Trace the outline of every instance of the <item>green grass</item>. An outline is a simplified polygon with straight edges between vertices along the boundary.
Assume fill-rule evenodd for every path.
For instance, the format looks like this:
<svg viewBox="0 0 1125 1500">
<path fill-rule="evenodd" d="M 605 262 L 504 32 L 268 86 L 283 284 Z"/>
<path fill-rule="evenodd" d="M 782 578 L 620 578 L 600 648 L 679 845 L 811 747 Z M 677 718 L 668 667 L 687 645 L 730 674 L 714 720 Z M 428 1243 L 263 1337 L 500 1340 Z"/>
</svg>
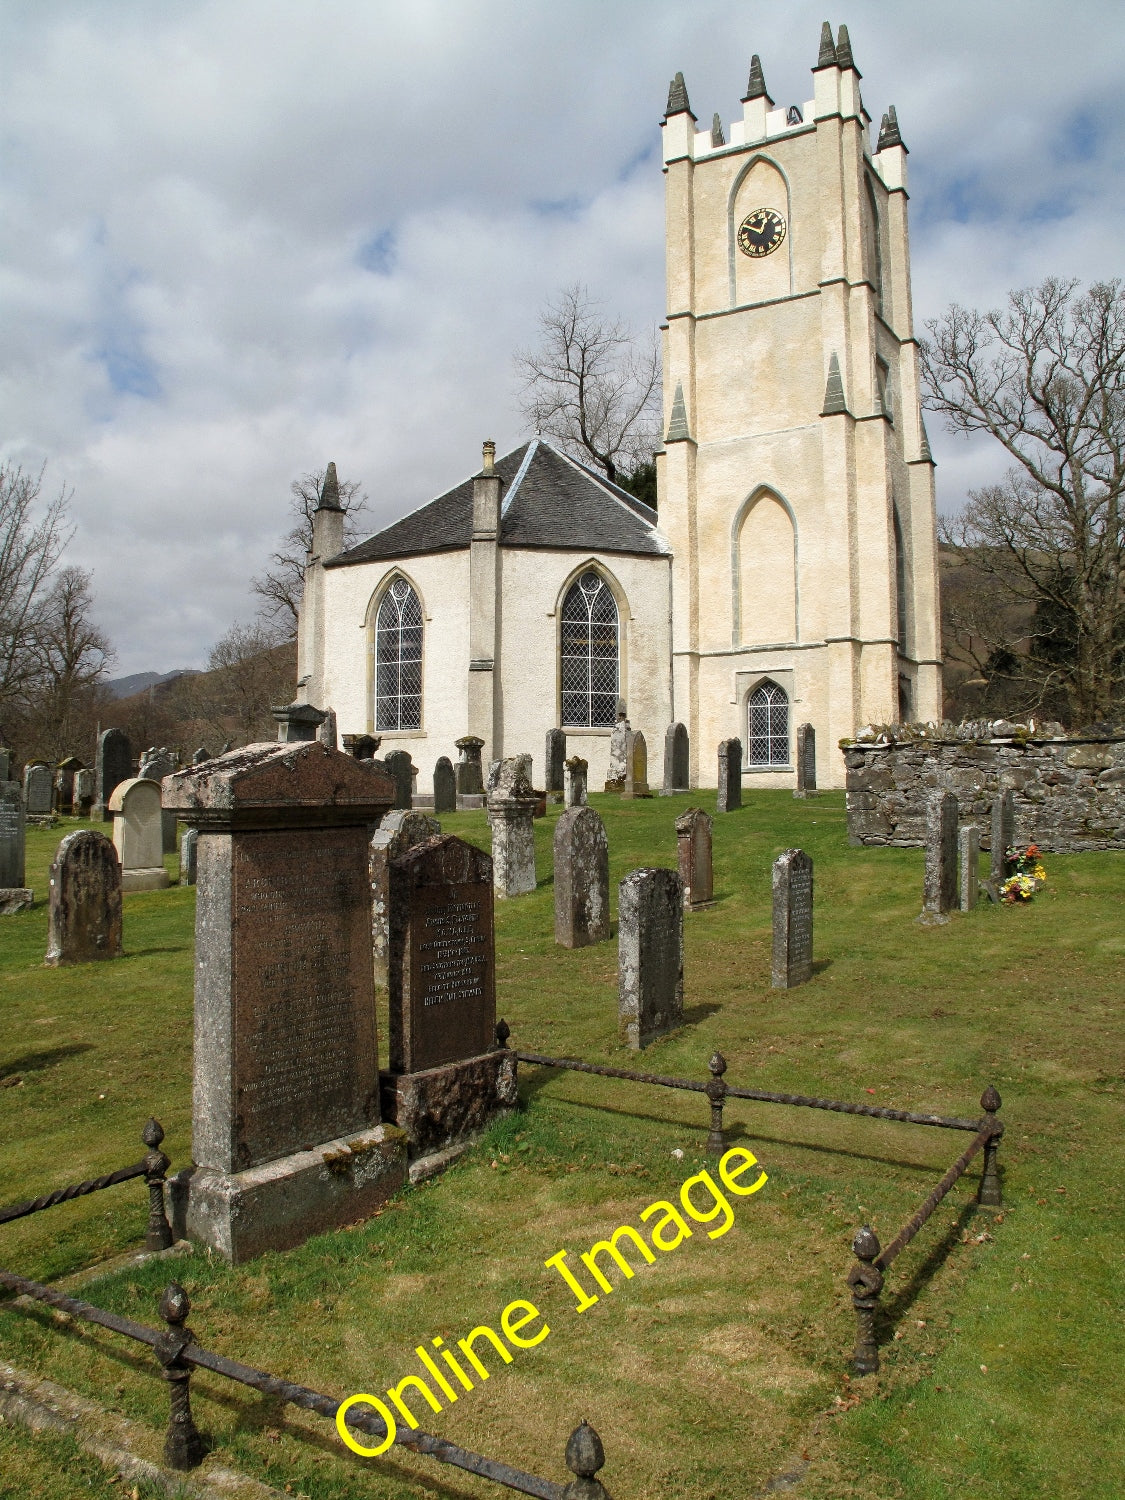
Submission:
<svg viewBox="0 0 1125 1500">
<path fill-rule="evenodd" d="M 556 812 L 536 825 L 539 890 L 498 907 L 498 1004 L 520 1048 L 702 1078 L 715 1047 L 728 1057 L 727 1082 L 974 1116 L 987 1081 L 1003 1094 L 1005 1211 L 1001 1219 L 968 1213 L 976 1174 L 957 1187 L 888 1274 L 880 1376 L 848 1379 L 854 1320 L 845 1281 L 855 1227 L 870 1220 L 886 1244 L 966 1143 L 953 1133 L 736 1101 L 726 1111 L 732 1141 L 751 1144 L 771 1178 L 761 1193 L 736 1203 L 733 1230 L 713 1242 L 702 1231 L 581 1315 L 544 1260 L 565 1246 L 570 1258 L 677 1187 L 701 1162 L 708 1110 L 700 1097 L 525 1066 L 520 1081 L 526 1107 L 441 1179 L 405 1193 L 370 1222 L 233 1271 L 204 1255 L 112 1272 L 86 1293 L 102 1305 L 153 1322 L 158 1292 L 173 1273 L 190 1289 L 195 1335 L 206 1345 L 334 1394 L 382 1390 L 416 1367 L 413 1346 L 438 1334 L 449 1344 L 520 1296 L 541 1308 L 552 1334 L 422 1427 L 556 1479 L 567 1432 L 585 1415 L 602 1431 L 613 1497 L 754 1495 L 779 1473 L 801 1474 L 797 1493 L 811 1497 L 946 1497 L 977 1487 L 995 1497 L 1119 1495 L 1125 1452 L 1115 1408 L 1124 1353 L 1120 1316 L 1122 995 L 1125 990 L 1125 859 L 1112 853 L 1048 858 L 1049 884 L 1030 908 L 981 908 L 938 929 L 920 929 L 921 851 L 849 849 L 839 794 L 804 802 L 766 791 L 715 824 L 716 906 L 687 918 L 684 1027 L 636 1057 L 616 1037 L 616 945 L 569 952 L 554 946 L 550 846 Z M 190 1159 L 192 890 L 126 897 L 124 961 L 47 971 L 43 906 L 0 927 L 0 1073 L 23 1081 L 0 1091 L 0 1202 L 9 1202 L 135 1159 L 144 1118 L 158 1114 L 176 1167 Z M 217 1459 L 315 1497 L 497 1494 L 494 1488 L 400 1451 L 371 1463 L 344 1454 L 327 1424 L 203 1375 L 193 1380 L 199 1423 L 218 1440 Z M 0 1357 L 105 1401 L 159 1438 L 168 1400 L 145 1352 L 37 1311 L 0 1311 Z M 136 1245 L 144 1231 L 144 1192 L 132 1184 L 2 1229 L 0 1263 L 39 1278 L 56 1279 Z M 809 985 L 786 994 L 769 989 L 771 861 L 795 843 L 815 859 L 817 972 Z M 632 803 L 594 797 L 609 832 L 612 884 L 636 864 L 675 864 L 674 819 L 691 797 Z M 6 1436 L 0 1463 L 47 1496 L 60 1457 L 39 1439 Z M 30 833 L 28 880 L 41 896 L 58 831 Z M 484 814 L 459 814 L 444 826 L 488 848 Z"/>
</svg>

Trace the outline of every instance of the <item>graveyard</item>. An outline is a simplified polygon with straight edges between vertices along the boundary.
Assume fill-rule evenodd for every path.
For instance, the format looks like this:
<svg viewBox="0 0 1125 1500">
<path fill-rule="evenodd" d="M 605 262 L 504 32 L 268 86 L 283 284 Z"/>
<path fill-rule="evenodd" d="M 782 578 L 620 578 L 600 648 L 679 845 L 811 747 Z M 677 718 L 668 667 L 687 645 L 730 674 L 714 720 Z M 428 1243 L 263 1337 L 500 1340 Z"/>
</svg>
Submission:
<svg viewBox="0 0 1125 1500">
<path fill-rule="evenodd" d="M 677 823 L 693 806 L 714 813 L 714 793 L 624 797 L 590 792 L 608 843 L 611 938 L 572 946 L 557 940 L 552 854 L 563 806 L 534 821 L 535 890 L 496 904 L 496 1011 L 510 1027 L 509 1049 L 707 1082 L 712 1054 L 723 1054 L 727 1085 L 974 1118 L 987 1084 L 1001 1093 L 1003 1209 L 974 1211 L 979 1157 L 887 1274 L 878 1327 L 880 1372 L 860 1378 L 851 1369 L 857 1319 L 847 1279 L 856 1229 L 870 1223 L 886 1243 L 931 1189 L 963 1143 L 919 1126 L 727 1098 L 723 1142 L 753 1151 L 769 1179 L 752 1197 L 734 1199 L 730 1231 L 711 1240 L 704 1224 L 672 1255 L 642 1263 L 583 1313 L 546 1261 L 563 1250 L 581 1271 L 581 1253 L 718 1161 L 707 1153 L 707 1096 L 520 1062 L 520 1108 L 499 1118 L 445 1172 L 404 1188 L 342 1228 L 232 1266 L 198 1246 L 138 1262 L 149 1207 L 135 1182 L 2 1226 L 0 1265 L 149 1325 L 170 1279 L 189 1292 L 191 1332 L 201 1345 L 333 1395 L 386 1391 L 436 1337 L 450 1345 L 518 1299 L 531 1299 L 552 1333 L 437 1414 L 418 1402 L 422 1429 L 561 1483 L 565 1439 L 583 1418 L 601 1434 L 606 1462 L 598 1476 L 614 1498 L 678 1495 L 942 1496 L 976 1485 L 995 1495 L 1114 1494 L 1125 1455 L 1114 1415 L 1123 1338 L 1114 1320 L 1122 1171 L 1120 1120 L 1125 871 L 1118 852 L 1050 855 L 1048 883 L 1028 905 L 980 905 L 922 926 L 923 851 L 849 846 L 842 793 L 757 792 L 713 820 L 714 888 L 684 916 L 682 1022 L 636 1052 L 618 1027 L 618 885 L 631 870 L 677 868 Z M 0 968 L 5 1024 L 0 1050 L 0 1205 L 134 1161 L 146 1119 L 158 1117 L 174 1173 L 192 1160 L 192 1020 L 196 890 L 178 883 L 178 855 L 164 852 L 168 887 L 125 892 L 119 960 L 47 967 L 46 876 L 61 837 L 104 824 L 67 819 L 26 830 L 26 881 L 36 905 L 7 919 Z M 324 1420 L 197 1371 L 191 1382 L 196 1423 L 214 1448 L 199 1474 L 224 1465 L 285 1493 L 312 1497 L 497 1494 L 496 1486 L 397 1448 L 378 1460 L 353 1457 Z M 159 1463 L 169 1397 L 149 1353 L 42 1306 L 11 1308 L 0 1298 L 0 1361 L 69 1389 L 132 1424 L 128 1447 Z M 130 1486 L 63 1437 L 0 1424 L 0 1493 L 54 1497 L 128 1494 Z M 796 847 L 814 866 L 811 976 L 789 989 L 774 984 L 774 861 Z M 483 809 L 441 813 L 442 830 L 492 854 L 494 832 Z M 387 1069 L 394 1041 L 386 988 L 374 991 L 380 1065 Z"/>
</svg>

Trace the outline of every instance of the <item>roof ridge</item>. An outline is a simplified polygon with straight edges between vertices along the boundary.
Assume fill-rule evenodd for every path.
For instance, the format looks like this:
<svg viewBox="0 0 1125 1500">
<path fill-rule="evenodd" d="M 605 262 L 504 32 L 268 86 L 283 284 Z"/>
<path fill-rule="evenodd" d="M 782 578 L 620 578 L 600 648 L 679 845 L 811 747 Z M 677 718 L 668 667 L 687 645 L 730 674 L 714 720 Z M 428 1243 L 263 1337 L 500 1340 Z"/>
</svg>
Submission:
<svg viewBox="0 0 1125 1500">
<path fill-rule="evenodd" d="M 632 496 L 629 498 L 654 517 L 651 523 L 646 516 L 638 514 L 633 504 L 623 498 L 628 492 L 620 491 L 618 487 L 604 475 L 600 475 L 569 455 L 548 445 L 560 457 L 572 466 L 596 481 L 614 501 L 635 518 L 655 531 L 659 531 L 657 512 Z"/>
<path fill-rule="evenodd" d="M 511 504 L 521 485 L 541 441 L 538 436 L 528 441 L 526 453 L 502 503 L 501 510 L 501 518 L 507 514 Z"/>
</svg>

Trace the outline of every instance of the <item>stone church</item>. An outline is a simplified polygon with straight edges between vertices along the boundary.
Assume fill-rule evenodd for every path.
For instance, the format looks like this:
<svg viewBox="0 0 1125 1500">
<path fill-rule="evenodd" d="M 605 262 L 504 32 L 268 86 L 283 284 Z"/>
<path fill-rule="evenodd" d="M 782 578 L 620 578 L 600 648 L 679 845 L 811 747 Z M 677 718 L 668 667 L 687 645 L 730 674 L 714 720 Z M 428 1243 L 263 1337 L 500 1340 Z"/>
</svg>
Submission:
<svg viewBox="0 0 1125 1500">
<path fill-rule="evenodd" d="M 657 455 L 658 513 L 540 437 L 497 459 L 487 443 L 480 472 L 355 547 L 342 551 L 343 516 L 330 481 L 316 515 L 299 632 L 299 696 L 335 710 L 341 731 L 381 735 L 382 750 L 407 749 L 423 775 L 467 733 L 484 739 L 484 761 L 530 750 L 541 779 L 546 729 L 565 728 L 569 752 L 589 760 L 591 788 L 605 779 L 618 697 L 650 747 L 650 778 L 659 781 L 665 728 L 678 719 L 690 732 L 692 785 L 715 786 L 718 741 L 742 740 L 744 788 L 794 786 L 794 727 L 808 721 L 816 730 L 818 784 L 844 784 L 838 741 L 865 723 L 940 717 L 941 677 L 933 464 L 920 409 L 918 359 L 911 309 L 905 150 L 893 107 L 884 114 L 874 149 L 847 30 L 824 27 L 809 102 L 776 109 L 755 55 L 739 119 L 698 131 L 682 74 L 672 82 L 663 128 L 666 211 L 667 311 L 663 327 L 665 439 Z"/>
</svg>

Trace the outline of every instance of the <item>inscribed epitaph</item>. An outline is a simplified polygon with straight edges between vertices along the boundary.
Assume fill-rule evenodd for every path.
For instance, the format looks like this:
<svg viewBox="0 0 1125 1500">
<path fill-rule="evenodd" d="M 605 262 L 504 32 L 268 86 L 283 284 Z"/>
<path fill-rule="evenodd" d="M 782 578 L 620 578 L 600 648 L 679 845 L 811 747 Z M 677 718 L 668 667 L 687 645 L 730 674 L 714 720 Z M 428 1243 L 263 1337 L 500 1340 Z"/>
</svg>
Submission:
<svg viewBox="0 0 1125 1500">
<path fill-rule="evenodd" d="M 29 816 L 47 816 L 53 811 L 54 783 L 51 767 L 44 762 L 35 762 L 25 767 L 24 788 L 26 811 Z"/>
<path fill-rule="evenodd" d="M 122 889 L 127 892 L 164 889 L 170 882 L 163 864 L 163 840 L 160 784 L 139 776 L 119 783 L 110 797 L 109 808 L 113 816 L 113 842 L 122 870 Z"/>
<path fill-rule="evenodd" d="M 82 830 L 66 835 L 60 843 L 49 876 L 48 946 L 45 961 L 48 966 L 113 959 L 122 952 L 122 891 L 120 867 L 112 844 L 98 831 Z"/>
<path fill-rule="evenodd" d="M 13 915 L 32 906 L 33 892 L 25 886 L 25 837 L 26 819 L 22 792 L 19 783 L 0 780 L 0 915 Z"/>
<path fill-rule="evenodd" d="M 619 1027 L 622 1038 L 633 1049 L 642 1049 L 662 1034 L 683 1024 L 683 884 L 677 872 L 645 867 L 628 873 L 619 885 Z"/>
<path fill-rule="evenodd" d="M 786 850 L 773 864 L 773 903 L 772 987 L 787 989 L 807 982 L 812 974 L 813 936 L 813 861 L 804 851 L 797 849 Z"/>
</svg>

